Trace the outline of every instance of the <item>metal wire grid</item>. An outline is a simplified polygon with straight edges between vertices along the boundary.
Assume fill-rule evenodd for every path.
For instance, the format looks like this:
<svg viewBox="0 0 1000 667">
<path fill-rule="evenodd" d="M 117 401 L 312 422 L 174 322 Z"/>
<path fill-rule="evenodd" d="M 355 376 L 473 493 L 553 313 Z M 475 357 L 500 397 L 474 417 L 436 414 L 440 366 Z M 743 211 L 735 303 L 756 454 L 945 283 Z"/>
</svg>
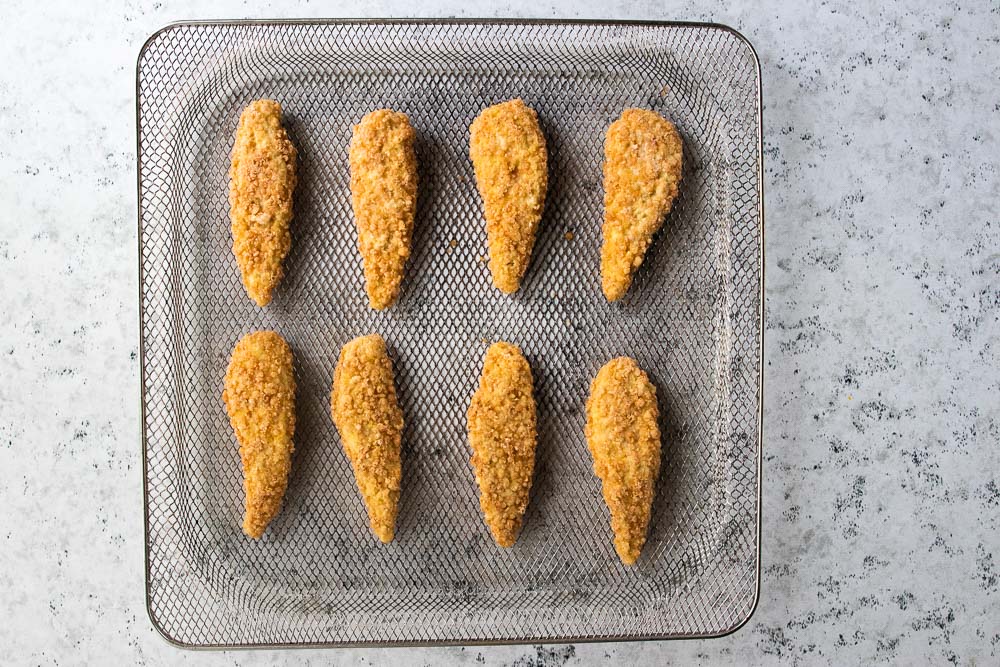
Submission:
<svg viewBox="0 0 1000 667">
<path fill-rule="evenodd" d="M 526 22 L 359 22 L 178 24 L 153 35 L 139 56 L 137 77 L 147 602 L 153 622 L 170 641 L 193 646 L 539 641 L 704 636 L 733 630 L 753 612 L 758 584 L 762 251 L 759 73 L 750 45 L 729 29 L 708 25 Z M 621 567 L 612 547 L 608 518 L 582 434 L 589 381 L 604 362 L 621 354 L 633 355 L 657 384 L 663 420 L 664 463 L 646 547 L 637 568 Z M 685 174 L 679 198 L 624 301 L 609 306 L 599 291 L 602 141 L 608 124 L 627 106 L 651 107 L 675 121 L 685 140 Z M 519 293 L 508 298 L 490 286 L 481 209 L 467 152 L 468 126 L 483 107 L 518 95 L 538 111 L 551 155 L 549 196 L 530 268 Z M 220 398 L 223 373 L 234 342 L 248 330 L 279 330 L 294 350 L 298 385 L 296 450 L 284 509 L 259 543 L 241 534 L 242 490 L 238 454 Z M 300 158 L 292 250 L 273 304 L 260 310 L 246 298 L 230 248 L 226 179 L 232 138 L 241 107 L 258 96 L 279 99 Z M 511 551 L 496 548 L 481 520 L 463 421 L 487 343 L 500 339 L 520 344 L 534 367 L 540 429 L 536 476 L 521 538 Z M 351 126 L 366 112 L 385 105 L 408 113 L 417 131 L 420 192 L 413 247 L 400 302 L 385 313 L 368 309 L 349 204 L 347 154 Z M 404 416 L 403 485 L 396 541 L 383 547 L 372 536 L 327 407 L 333 368 L 342 343 L 366 332 L 381 332 L 391 349 Z"/>
</svg>

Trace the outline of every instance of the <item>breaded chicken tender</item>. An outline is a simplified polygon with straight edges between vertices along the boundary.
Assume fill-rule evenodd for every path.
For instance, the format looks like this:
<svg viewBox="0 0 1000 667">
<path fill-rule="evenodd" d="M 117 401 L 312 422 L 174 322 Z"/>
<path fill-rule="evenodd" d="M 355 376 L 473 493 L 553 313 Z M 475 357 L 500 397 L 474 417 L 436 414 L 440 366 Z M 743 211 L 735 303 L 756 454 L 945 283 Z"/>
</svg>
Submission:
<svg viewBox="0 0 1000 667">
<path fill-rule="evenodd" d="M 529 262 L 543 210 L 547 188 L 547 154 L 545 138 L 540 128 L 536 113 L 519 98 L 484 109 L 470 127 L 470 153 L 480 194 L 484 204 L 489 252 L 489 265 L 494 286 L 506 293 L 513 293 L 518 289 Z"/>
<path fill-rule="evenodd" d="M 331 401 L 332 416 L 341 438 L 344 450 L 352 465 L 357 485 L 367 508 L 371 529 L 382 543 L 388 543 L 393 539 L 400 492 L 401 474 L 400 452 L 403 417 L 397 402 L 392 366 L 383 340 L 377 333 L 352 340 L 342 348 L 335 371 Z"/>
<path fill-rule="evenodd" d="M 518 347 L 505 341 L 490 346 L 486 354 L 479 387 L 473 396 L 467 414 L 469 439 L 473 452 L 471 461 L 480 490 L 480 504 L 487 524 L 497 545 L 510 548 L 516 541 L 528 502 L 534 467 L 536 443 L 536 415 L 531 368 Z"/>
<path fill-rule="evenodd" d="M 237 440 L 244 473 L 245 507 L 243 530 L 250 538 L 259 539 L 272 519 L 278 514 L 287 487 L 295 427 L 295 387 L 292 352 L 283 338 L 273 331 L 261 331 L 244 336 L 234 347 L 224 382 L 223 399 Z"/>
<path fill-rule="evenodd" d="M 661 455 L 661 445 L 655 387 L 632 358 L 621 357 L 608 362 L 598 373 L 591 385 L 591 392 L 586 407 L 587 416 L 586 431 L 588 446 L 593 458 L 595 474 L 602 480 L 604 498 L 610 511 L 616 551 L 624 565 L 635 564 L 645 543 L 656 481 L 659 474 Z"/>
<path fill-rule="evenodd" d="M 628 291 L 634 273 L 641 264 L 654 234 L 659 230 L 677 195 L 682 173 L 682 140 L 674 125 L 653 111 L 642 109 L 626 109 L 618 120 L 611 124 L 606 134 L 604 171 L 605 209 L 601 258 L 602 289 L 608 301 L 617 301 Z"/>
<path fill-rule="evenodd" d="M 416 135 L 406 115 L 385 108 L 368 114 L 354 127 L 349 152 L 352 203 L 358 235 L 358 248 L 362 257 L 367 294 L 371 308 L 383 309 L 393 304 L 398 297 L 406 261 L 409 256 L 417 201 L 417 165 L 414 147 Z"/>
<path fill-rule="evenodd" d="M 233 249 L 245 288 L 251 299 L 261 307 L 270 303 L 274 289 L 283 277 L 282 263 L 289 251 L 291 243 L 289 228 L 292 217 L 292 199 L 297 180 L 296 162 L 297 152 L 281 124 L 282 108 L 275 100 L 263 99 L 251 103 L 242 112 L 235 138 L 230 173 L 230 212 Z"/>
</svg>

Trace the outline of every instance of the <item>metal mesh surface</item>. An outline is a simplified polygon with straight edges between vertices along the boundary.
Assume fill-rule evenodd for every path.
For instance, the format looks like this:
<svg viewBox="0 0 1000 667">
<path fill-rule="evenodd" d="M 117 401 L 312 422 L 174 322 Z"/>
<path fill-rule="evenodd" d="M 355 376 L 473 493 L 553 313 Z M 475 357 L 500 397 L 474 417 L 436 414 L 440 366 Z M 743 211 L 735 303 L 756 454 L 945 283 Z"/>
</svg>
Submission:
<svg viewBox="0 0 1000 667">
<path fill-rule="evenodd" d="M 532 641 L 713 635 L 736 627 L 753 611 L 758 583 L 762 225 L 760 206 L 759 74 L 751 47 L 731 30 L 705 25 L 444 22 L 191 23 L 169 27 L 151 38 L 139 57 L 137 76 L 142 344 L 148 605 L 153 622 L 171 641 L 198 646 Z M 633 355 L 659 388 L 664 454 L 649 536 L 638 567 L 624 568 L 614 553 L 608 515 L 583 437 L 589 381 L 607 360 Z M 685 170 L 680 196 L 623 301 L 608 305 L 600 292 L 603 136 L 608 125 L 628 106 L 652 107 L 676 123 L 685 141 Z M 241 334 L 271 327 L 287 338 L 295 354 L 298 423 L 290 482 L 283 509 L 260 542 L 241 534 L 242 478 L 237 449 L 220 396 L 228 355 Z M 245 295 L 231 250 L 227 202 L 229 154 L 240 110 L 258 96 L 278 99 L 301 160 L 287 273 L 270 307 L 259 309 Z M 550 152 L 549 194 L 530 266 L 519 293 L 505 297 L 490 285 L 484 221 L 468 154 L 468 125 L 484 106 L 519 96 L 538 111 Z M 347 152 L 352 123 L 379 106 L 407 112 L 417 132 L 420 191 L 412 254 L 398 305 L 382 313 L 368 309 L 349 200 Z M 481 518 L 465 432 L 465 414 L 488 342 L 508 340 L 523 347 L 536 377 L 539 435 L 535 480 L 522 534 L 513 550 L 496 548 Z M 329 412 L 330 381 L 341 344 L 370 331 L 382 334 L 390 349 L 404 418 L 402 494 L 395 541 L 383 547 L 373 536 Z"/>
</svg>

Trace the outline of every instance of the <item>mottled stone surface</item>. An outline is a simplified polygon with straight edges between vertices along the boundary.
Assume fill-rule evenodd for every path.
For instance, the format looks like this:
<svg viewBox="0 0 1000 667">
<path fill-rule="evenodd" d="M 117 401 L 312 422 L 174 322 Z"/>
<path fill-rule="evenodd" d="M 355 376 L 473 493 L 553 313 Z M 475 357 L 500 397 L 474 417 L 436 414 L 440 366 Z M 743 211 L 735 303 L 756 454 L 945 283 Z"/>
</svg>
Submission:
<svg viewBox="0 0 1000 667">
<path fill-rule="evenodd" d="M 0 573 L 3 661 L 18 664 L 503 664 L 553 666 L 612 661 L 635 664 L 793 664 L 922 663 L 995 664 L 1000 661 L 1000 362 L 1000 218 L 997 213 L 1000 124 L 1000 10 L 996 3 L 752 2 L 613 1 L 474 3 L 452 0 L 319 3 L 302 2 L 116 3 L 61 2 L 8 2 L 0 26 L 0 365 Z M 159 639 L 144 613 L 139 411 L 134 143 L 134 60 L 145 37 L 164 22 L 191 17 L 318 16 L 332 11 L 342 15 L 534 16 L 715 20 L 739 28 L 758 48 L 764 76 L 767 256 L 765 446 L 762 591 L 758 611 L 742 631 L 720 640 L 563 646 L 228 653 L 179 652 Z"/>
</svg>

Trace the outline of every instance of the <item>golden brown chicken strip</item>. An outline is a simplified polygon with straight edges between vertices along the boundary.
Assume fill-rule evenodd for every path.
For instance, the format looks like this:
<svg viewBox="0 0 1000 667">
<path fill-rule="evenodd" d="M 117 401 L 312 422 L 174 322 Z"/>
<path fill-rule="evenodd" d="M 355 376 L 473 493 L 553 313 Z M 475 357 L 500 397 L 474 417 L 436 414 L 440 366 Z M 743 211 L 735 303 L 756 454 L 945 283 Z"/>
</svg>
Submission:
<svg viewBox="0 0 1000 667">
<path fill-rule="evenodd" d="M 486 354 L 479 387 L 473 396 L 467 414 L 468 432 L 473 454 L 471 461 L 480 490 L 480 504 L 487 524 L 497 544 L 503 547 L 511 547 L 516 541 L 528 502 L 534 467 L 536 440 L 536 415 L 531 368 L 518 347 L 505 341 L 490 346 Z"/>
<path fill-rule="evenodd" d="M 399 293 L 406 261 L 410 254 L 412 234 L 417 202 L 417 165 L 414 147 L 415 133 L 406 115 L 385 108 L 368 114 L 354 127 L 349 152 L 352 202 L 358 234 L 358 247 L 363 260 L 364 274 L 370 306 L 375 309 L 383 309 L 395 302 Z"/>
<path fill-rule="evenodd" d="M 282 265 L 291 245 L 289 227 L 292 217 L 292 199 L 297 180 L 296 163 L 297 152 L 281 124 L 282 107 L 275 100 L 263 99 L 251 103 L 242 112 L 236 133 L 230 172 L 230 212 L 233 249 L 247 294 L 261 307 L 271 302 L 273 290 L 283 277 Z"/>
<path fill-rule="evenodd" d="M 591 385 L 591 391 L 586 408 L 587 413 L 586 434 L 589 449 L 593 457 L 595 474 L 602 480 L 604 498 L 610 511 L 616 551 L 624 565 L 635 564 L 645 543 L 656 480 L 659 474 L 661 447 L 655 387 L 633 359 L 622 357 L 608 362 L 598 373 Z"/>
<path fill-rule="evenodd" d="M 528 265 L 543 210 L 547 187 L 547 154 L 545 138 L 541 131 L 536 113 L 519 98 L 484 109 L 470 127 L 470 153 L 480 194 L 484 204 L 489 252 L 489 265 L 494 286 L 507 294 L 517 290 Z"/>
<path fill-rule="evenodd" d="M 396 396 L 392 366 L 383 340 L 377 333 L 352 340 L 342 348 L 335 371 L 331 401 L 332 416 L 341 438 L 343 447 L 352 465 L 358 487 L 366 506 L 372 530 L 382 543 L 387 543 L 393 539 L 400 492 L 401 472 L 400 450 L 403 420 Z"/>
<path fill-rule="evenodd" d="M 682 173 L 682 140 L 674 125 L 653 111 L 642 109 L 626 109 L 618 120 L 611 124 L 606 134 L 604 171 L 605 209 L 601 258 L 602 289 L 608 301 L 617 301 L 628 291 L 634 273 L 641 264 L 655 232 L 659 230 L 677 195 Z"/>
<path fill-rule="evenodd" d="M 244 473 L 245 507 L 243 530 L 250 538 L 259 539 L 272 519 L 278 514 L 288 482 L 295 426 L 295 385 L 292 352 L 283 338 L 272 330 L 247 334 L 236 344 L 225 376 L 223 398 L 237 440 Z"/>
</svg>

